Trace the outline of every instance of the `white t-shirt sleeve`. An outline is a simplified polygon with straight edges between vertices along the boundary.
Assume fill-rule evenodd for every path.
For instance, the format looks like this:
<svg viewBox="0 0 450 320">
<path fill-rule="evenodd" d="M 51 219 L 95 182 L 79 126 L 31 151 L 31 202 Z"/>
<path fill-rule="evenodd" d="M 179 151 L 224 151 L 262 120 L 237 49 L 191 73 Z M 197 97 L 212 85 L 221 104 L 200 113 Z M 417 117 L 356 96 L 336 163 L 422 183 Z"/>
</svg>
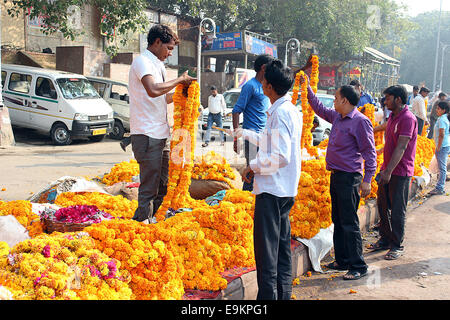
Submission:
<svg viewBox="0 0 450 320">
<path fill-rule="evenodd" d="M 136 59 L 135 70 L 136 74 L 140 81 L 143 77 L 147 75 L 155 76 L 156 72 L 154 65 L 142 57 L 140 57 Z"/>
</svg>

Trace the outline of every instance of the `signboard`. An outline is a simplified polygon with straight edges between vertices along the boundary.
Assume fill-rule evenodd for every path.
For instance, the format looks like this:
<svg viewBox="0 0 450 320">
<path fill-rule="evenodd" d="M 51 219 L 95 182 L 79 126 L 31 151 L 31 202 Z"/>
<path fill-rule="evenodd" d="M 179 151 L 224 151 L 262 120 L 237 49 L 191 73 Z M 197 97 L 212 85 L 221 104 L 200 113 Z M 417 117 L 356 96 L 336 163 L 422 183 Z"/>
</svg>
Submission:
<svg viewBox="0 0 450 320">
<path fill-rule="evenodd" d="M 264 54 L 268 54 L 276 58 L 278 57 L 277 54 L 277 46 L 268 42 L 262 40 L 247 34 L 245 40 L 245 44 L 246 46 L 245 51 L 256 55 Z"/>
<path fill-rule="evenodd" d="M 217 39 L 213 39 L 212 35 L 208 35 L 202 36 L 202 51 L 234 51 L 243 49 L 243 40 L 241 32 L 230 32 L 228 33 L 217 33 L 216 35 Z"/>
</svg>

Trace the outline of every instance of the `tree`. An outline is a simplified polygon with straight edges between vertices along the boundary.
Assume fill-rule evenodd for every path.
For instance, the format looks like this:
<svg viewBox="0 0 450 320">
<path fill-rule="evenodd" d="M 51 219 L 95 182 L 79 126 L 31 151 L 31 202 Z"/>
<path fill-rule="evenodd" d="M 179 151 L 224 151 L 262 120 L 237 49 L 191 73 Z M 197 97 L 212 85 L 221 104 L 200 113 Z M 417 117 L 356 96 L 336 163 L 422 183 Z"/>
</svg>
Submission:
<svg viewBox="0 0 450 320">
<path fill-rule="evenodd" d="M 400 82 L 414 85 L 418 85 L 423 83 L 431 89 L 433 82 L 435 63 L 436 46 L 439 11 L 434 11 L 421 14 L 410 20 L 419 27 L 414 32 L 410 33 L 406 43 L 402 48 L 402 60 L 401 75 Z M 445 44 L 450 44 L 450 12 L 442 12 L 441 23 L 441 32 L 440 41 Z M 450 63 L 450 49 L 446 49 L 446 55 L 443 78 L 443 91 L 450 92 Z M 440 48 L 439 53 L 439 59 L 437 79 L 439 84 L 442 55 L 442 51 Z"/>
<path fill-rule="evenodd" d="M 8 10 L 8 14 L 14 17 L 17 17 L 25 12 L 31 19 L 42 16 L 43 22 L 42 32 L 46 35 L 61 32 L 64 37 L 73 41 L 76 37 L 84 33 L 73 27 L 73 22 L 71 19 L 76 8 L 81 8 L 85 6 L 92 6 L 98 9 L 102 18 L 100 25 L 100 29 L 105 36 L 108 42 L 106 52 L 111 55 L 117 54 L 118 48 L 117 40 L 121 45 L 125 45 L 128 41 L 127 36 L 130 32 L 143 32 L 147 26 L 148 22 L 144 10 L 147 6 L 147 1 L 143 0 L 49 0 L 45 1 L 39 0 L 4 0 L 4 2 L 12 2 L 13 6 Z M 27 10 L 31 8 L 31 12 Z"/>
</svg>

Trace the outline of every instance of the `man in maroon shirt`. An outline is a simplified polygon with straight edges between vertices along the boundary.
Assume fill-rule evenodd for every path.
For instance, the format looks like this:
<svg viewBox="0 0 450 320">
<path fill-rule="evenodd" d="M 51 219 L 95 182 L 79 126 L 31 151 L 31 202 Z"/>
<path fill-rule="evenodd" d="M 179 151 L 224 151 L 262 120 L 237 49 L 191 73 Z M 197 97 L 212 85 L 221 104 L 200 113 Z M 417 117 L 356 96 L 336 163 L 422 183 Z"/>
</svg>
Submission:
<svg viewBox="0 0 450 320">
<path fill-rule="evenodd" d="M 332 125 L 326 157 L 327 169 L 331 171 L 330 184 L 330 192 L 332 204 L 332 219 L 334 226 L 333 242 L 335 253 L 335 261 L 327 265 L 328 268 L 339 270 L 349 270 L 344 276 L 344 280 L 355 280 L 367 275 L 368 267 L 364 260 L 362 253 L 362 240 L 357 212 L 360 200 L 370 194 L 371 186 L 371 180 L 376 171 L 376 152 L 372 125 L 369 119 L 357 110 L 356 106 L 359 100 L 359 95 L 352 86 L 343 86 L 335 92 L 334 109 L 326 108 L 315 95 L 309 86 L 308 91 L 308 101 L 315 113 Z"/>
<path fill-rule="evenodd" d="M 385 259 L 390 260 L 398 259 L 403 253 L 404 249 L 403 244 L 406 210 L 411 179 L 414 174 L 414 165 L 416 150 L 416 146 L 418 131 L 418 124 L 415 116 L 408 108 L 406 104 L 407 100 L 407 92 L 405 88 L 399 85 L 388 87 L 384 92 L 385 98 L 385 103 L 391 114 L 386 124 L 385 144 L 383 152 L 384 160 L 379 176 L 377 178 L 379 186 L 377 194 L 377 202 L 380 218 L 380 228 L 379 226 L 380 239 L 374 244 L 370 248 L 374 250 L 391 250 L 385 255 Z"/>
</svg>

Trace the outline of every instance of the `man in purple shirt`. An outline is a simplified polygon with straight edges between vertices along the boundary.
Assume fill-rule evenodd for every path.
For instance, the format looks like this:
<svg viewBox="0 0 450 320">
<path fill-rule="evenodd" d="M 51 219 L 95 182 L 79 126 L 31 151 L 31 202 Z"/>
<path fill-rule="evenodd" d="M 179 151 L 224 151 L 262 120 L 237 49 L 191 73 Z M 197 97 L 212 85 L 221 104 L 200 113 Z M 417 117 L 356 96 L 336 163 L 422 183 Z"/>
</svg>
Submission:
<svg viewBox="0 0 450 320">
<path fill-rule="evenodd" d="M 330 192 L 332 204 L 332 219 L 334 226 L 333 242 L 335 253 L 335 261 L 326 266 L 331 269 L 342 270 L 349 270 L 344 276 L 344 280 L 355 280 L 367 275 L 368 267 L 364 260 L 362 252 L 362 240 L 357 212 L 360 200 L 370 194 L 371 186 L 371 180 L 376 171 L 376 152 L 372 125 L 369 119 L 357 110 L 356 106 L 359 100 L 359 93 L 351 86 L 343 86 L 335 92 L 334 109 L 326 108 L 315 95 L 309 86 L 308 91 L 308 101 L 315 113 L 322 118 L 332 124 L 326 157 L 327 169 L 331 171 L 330 184 Z"/>
<path fill-rule="evenodd" d="M 399 85 L 388 87 L 384 92 L 386 106 L 392 112 L 385 126 L 385 144 L 383 152 L 384 160 L 379 176 L 377 178 L 379 186 L 377 196 L 377 204 L 380 217 L 380 226 L 379 228 L 380 238 L 376 243 L 371 245 L 371 249 L 375 250 L 385 250 L 390 249 L 384 259 L 391 260 L 398 259 L 403 253 L 404 249 L 403 244 L 406 210 L 411 179 L 414 174 L 414 163 L 415 159 L 418 130 L 418 124 L 415 115 L 408 109 L 407 102 L 407 92 L 405 88 Z"/>
</svg>

